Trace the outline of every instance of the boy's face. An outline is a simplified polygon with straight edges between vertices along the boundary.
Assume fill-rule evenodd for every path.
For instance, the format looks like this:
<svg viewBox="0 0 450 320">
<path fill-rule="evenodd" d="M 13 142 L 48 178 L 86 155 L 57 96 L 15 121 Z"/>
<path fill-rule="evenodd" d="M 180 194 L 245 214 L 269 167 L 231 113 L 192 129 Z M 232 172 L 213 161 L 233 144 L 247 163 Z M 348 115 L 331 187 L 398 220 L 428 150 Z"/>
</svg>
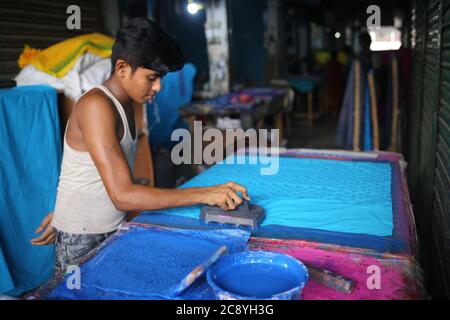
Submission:
<svg viewBox="0 0 450 320">
<path fill-rule="evenodd" d="M 142 104 L 151 101 L 154 97 L 161 89 L 161 82 L 162 76 L 156 72 L 150 69 L 139 67 L 133 72 L 131 66 L 123 61 L 124 64 L 120 66 L 116 65 L 116 71 L 118 74 L 123 88 L 131 99 L 137 103 Z"/>
</svg>

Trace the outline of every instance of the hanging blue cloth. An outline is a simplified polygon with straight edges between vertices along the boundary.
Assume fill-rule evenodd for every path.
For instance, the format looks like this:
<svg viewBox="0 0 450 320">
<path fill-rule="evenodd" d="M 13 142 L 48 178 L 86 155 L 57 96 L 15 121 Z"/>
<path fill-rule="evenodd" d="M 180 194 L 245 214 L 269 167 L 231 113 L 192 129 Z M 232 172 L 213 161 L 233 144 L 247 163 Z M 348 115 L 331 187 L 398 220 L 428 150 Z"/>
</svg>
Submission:
<svg viewBox="0 0 450 320">
<path fill-rule="evenodd" d="M 56 90 L 48 86 L 26 86 L 0 90 L 0 178 L 1 182 L 0 217 L 0 293 L 15 296 L 19 295 L 40 285 L 52 276 L 54 263 L 54 246 L 34 246 L 29 241 L 37 236 L 34 232 L 48 212 L 52 211 L 54 207 L 62 153 L 61 138 L 57 104 L 57 95 Z"/>
<path fill-rule="evenodd" d="M 191 101 L 194 87 L 193 80 L 196 74 L 196 69 L 193 64 L 187 63 L 180 71 L 169 73 L 162 79 L 162 90 L 156 96 L 153 102 L 147 104 L 147 116 L 149 129 L 150 143 L 153 150 L 157 150 L 160 147 L 170 149 L 178 142 L 172 142 L 170 138 L 173 131 L 178 128 L 188 128 L 188 124 L 183 121 L 179 115 L 179 108 L 187 104 Z"/>
<path fill-rule="evenodd" d="M 337 129 L 336 134 L 336 144 L 342 148 L 347 149 L 352 149 L 353 145 L 353 141 L 354 101 L 355 90 L 354 86 L 355 76 L 355 63 L 353 62 L 351 66 L 347 81 L 346 87 L 343 100 Z"/>
</svg>

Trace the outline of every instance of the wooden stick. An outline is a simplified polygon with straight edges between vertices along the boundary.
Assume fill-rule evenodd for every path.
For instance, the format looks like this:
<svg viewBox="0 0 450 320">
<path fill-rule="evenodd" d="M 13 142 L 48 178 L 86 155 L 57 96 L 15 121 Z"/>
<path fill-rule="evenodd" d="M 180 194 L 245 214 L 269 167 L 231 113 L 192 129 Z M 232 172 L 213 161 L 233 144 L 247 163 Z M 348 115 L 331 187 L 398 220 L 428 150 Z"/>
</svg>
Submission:
<svg viewBox="0 0 450 320">
<path fill-rule="evenodd" d="M 394 151 L 398 151 L 398 130 L 399 112 L 399 108 L 398 85 L 398 61 L 396 57 L 393 57 L 392 61 L 393 93 L 393 100 L 392 121 L 391 142 L 389 150 Z"/>
<path fill-rule="evenodd" d="M 279 134 L 280 142 L 284 141 L 283 140 L 284 134 L 283 117 L 283 113 L 280 111 L 279 111 L 274 114 L 274 120 L 275 128 L 279 130 Z"/>
<path fill-rule="evenodd" d="M 154 186 L 154 171 L 153 166 L 152 155 L 150 147 L 148 141 L 148 131 L 146 111 L 146 106 L 143 104 L 133 103 L 135 111 L 135 122 L 137 127 L 138 135 L 138 145 L 137 147 L 134 165 L 133 173 L 133 177 L 148 180 L 148 185 Z"/>
<path fill-rule="evenodd" d="M 185 290 L 197 279 L 207 271 L 218 259 L 228 251 L 228 246 L 221 246 L 215 253 L 204 262 L 195 267 L 173 290 L 173 296 L 177 296 L 181 294 Z"/>
<path fill-rule="evenodd" d="M 351 294 L 353 290 L 355 285 L 353 280 L 349 279 L 325 269 L 314 267 L 308 264 L 306 266 L 311 279 L 312 280 L 327 287 L 335 290 L 341 292 L 348 294 Z"/>
<path fill-rule="evenodd" d="M 309 128 L 312 128 L 313 126 L 314 117 L 313 112 L 313 95 L 312 91 L 309 91 L 307 95 L 308 101 L 308 122 Z"/>
<path fill-rule="evenodd" d="M 372 72 L 368 73 L 368 78 L 370 95 L 371 103 L 372 125 L 373 129 L 373 140 L 374 150 L 379 150 L 380 148 L 379 132 L 378 115 L 377 102 L 376 93 L 375 89 L 374 76 Z"/>
<path fill-rule="evenodd" d="M 359 60 L 355 60 L 355 81 L 354 90 L 355 88 L 354 97 L 354 128 L 353 135 L 354 133 L 353 140 L 353 150 L 358 151 L 360 150 L 360 107 L 361 109 L 360 101 L 361 103 L 360 94 L 360 89 L 361 69 L 361 65 Z"/>
</svg>

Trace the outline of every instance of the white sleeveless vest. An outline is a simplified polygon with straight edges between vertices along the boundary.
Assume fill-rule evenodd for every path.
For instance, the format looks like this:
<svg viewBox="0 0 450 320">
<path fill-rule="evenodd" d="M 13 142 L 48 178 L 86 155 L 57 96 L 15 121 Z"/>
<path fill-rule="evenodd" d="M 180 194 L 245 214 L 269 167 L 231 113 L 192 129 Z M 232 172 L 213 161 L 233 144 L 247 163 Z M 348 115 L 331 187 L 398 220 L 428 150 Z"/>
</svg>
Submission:
<svg viewBox="0 0 450 320">
<path fill-rule="evenodd" d="M 78 234 L 98 234 L 110 232 L 118 229 L 125 220 L 126 213 L 117 210 L 114 206 L 105 188 L 99 173 L 89 153 L 90 152 L 81 152 L 73 149 L 68 145 L 65 133 L 64 138 L 64 149 L 53 220 L 52 223 L 53 227 L 64 232 Z M 127 160 L 131 173 L 133 168 L 137 142 L 137 131 L 134 140 L 131 135 L 125 111 L 120 103 L 108 89 L 102 85 L 98 85 L 91 89 L 97 88 L 102 90 L 112 100 L 118 111 L 122 119 L 124 130 L 124 135 L 120 142 L 121 148 Z"/>
</svg>

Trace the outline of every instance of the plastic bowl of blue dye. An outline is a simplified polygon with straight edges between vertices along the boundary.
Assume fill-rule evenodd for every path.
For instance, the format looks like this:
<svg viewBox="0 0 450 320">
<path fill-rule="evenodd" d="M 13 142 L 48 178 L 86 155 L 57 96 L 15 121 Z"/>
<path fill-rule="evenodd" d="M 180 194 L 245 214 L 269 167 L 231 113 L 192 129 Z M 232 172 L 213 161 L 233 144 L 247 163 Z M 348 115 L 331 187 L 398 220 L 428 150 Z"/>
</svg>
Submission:
<svg viewBox="0 0 450 320">
<path fill-rule="evenodd" d="M 265 251 L 246 251 L 238 253 L 226 255 L 220 258 L 207 272 L 207 281 L 214 291 L 217 298 L 221 300 L 231 300 L 235 299 L 244 300 L 283 300 L 300 299 L 302 290 L 307 282 L 309 277 L 307 269 L 303 263 L 293 257 L 283 254 Z"/>
</svg>

